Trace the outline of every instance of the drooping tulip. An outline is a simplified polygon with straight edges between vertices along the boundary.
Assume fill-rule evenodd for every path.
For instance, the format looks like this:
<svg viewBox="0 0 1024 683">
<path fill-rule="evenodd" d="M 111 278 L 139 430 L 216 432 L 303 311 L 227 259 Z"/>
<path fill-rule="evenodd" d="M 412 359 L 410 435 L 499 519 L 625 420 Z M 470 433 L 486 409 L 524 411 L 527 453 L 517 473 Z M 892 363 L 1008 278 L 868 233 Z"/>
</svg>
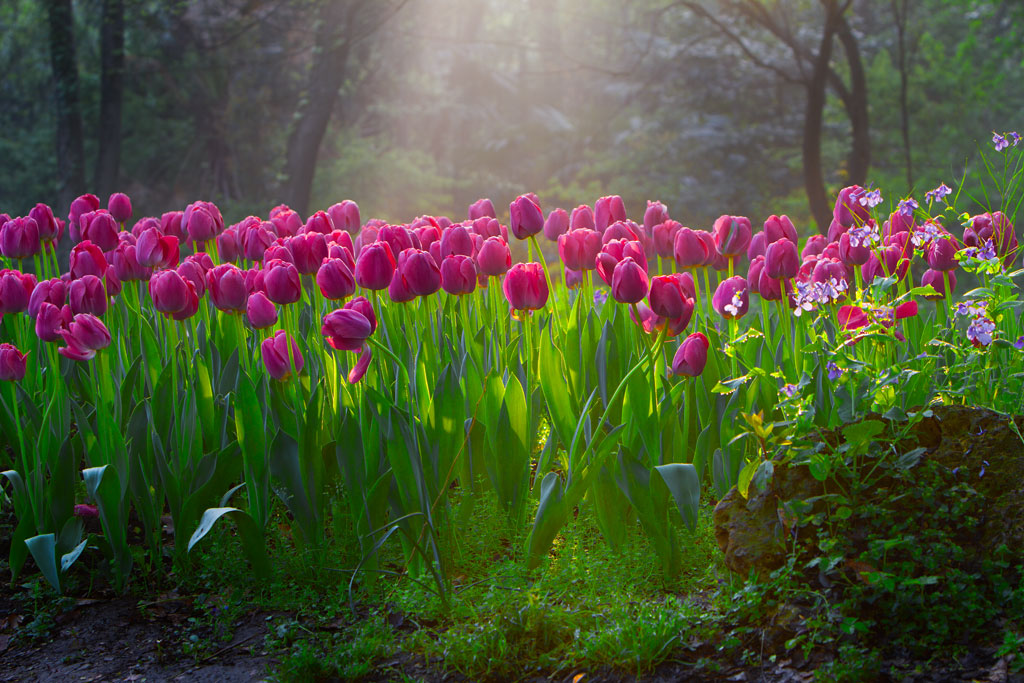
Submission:
<svg viewBox="0 0 1024 683">
<path fill-rule="evenodd" d="M 73 318 L 70 306 L 59 306 L 43 300 L 38 308 L 35 318 L 35 332 L 38 338 L 45 342 L 54 342 L 61 339 L 61 331 L 67 328 Z"/>
<path fill-rule="evenodd" d="M 510 229 L 517 239 L 524 240 L 542 231 L 544 226 L 544 217 L 539 204 L 526 195 L 520 195 L 510 205 Z"/>
<path fill-rule="evenodd" d="M 373 328 L 370 322 L 364 314 L 356 308 L 341 308 L 330 313 L 323 319 L 321 332 L 333 348 L 345 351 L 358 351 L 363 348 L 366 340 L 373 332 Z"/>
<path fill-rule="evenodd" d="M 301 373 L 304 365 L 304 360 L 296 342 L 283 330 L 278 330 L 274 335 L 263 340 L 261 344 L 261 354 L 265 367 L 270 375 L 276 380 L 285 381 L 290 378 L 293 366 L 296 374 Z"/>
<path fill-rule="evenodd" d="M 539 310 L 546 305 L 549 293 L 543 270 L 540 263 L 517 263 L 506 273 L 502 286 L 503 291 L 512 310 Z"/>
<path fill-rule="evenodd" d="M 21 381 L 26 373 L 27 363 L 27 354 L 23 354 L 13 344 L 7 343 L 0 343 L 0 381 Z"/>
<path fill-rule="evenodd" d="M 720 282 L 712 298 L 712 307 L 725 319 L 738 319 L 746 313 L 749 307 L 749 289 L 746 279 L 741 276 L 734 276 Z M 762 271 L 762 279 L 766 273 Z"/>
<path fill-rule="evenodd" d="M 710 342 L 703 333 L 697 332 L 688 336 L 682 341 L 673 358 L 672 367 L 673 374 L 694 377 L 700 376 L 705 368 Z"/>
<path fill-rule="evenodd" d="M 96 351 L 108 347 L 112 341 L 109 331 L 100 319 L 92 315 L 84 313 L 75 316 L 65 329 L 60 330 L 60 334 L 66 345 L 57 350 L 60 354 L 72 360 L 80 361 L 89 360 L 95 357 Z"/>
</svg>

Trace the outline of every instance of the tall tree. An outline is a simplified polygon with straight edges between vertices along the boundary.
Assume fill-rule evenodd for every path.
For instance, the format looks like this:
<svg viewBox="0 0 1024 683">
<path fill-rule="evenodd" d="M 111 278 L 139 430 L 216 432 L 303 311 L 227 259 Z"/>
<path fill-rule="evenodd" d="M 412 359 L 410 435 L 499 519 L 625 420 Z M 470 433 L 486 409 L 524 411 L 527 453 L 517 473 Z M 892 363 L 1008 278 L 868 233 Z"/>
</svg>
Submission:
<svg viewBox="0 0 1024 683">
<path fill-rule="evenodd" d="M 325 0 L 318 5 L 316 13 L 312 56 L 306 85 L 288 142 L 285 169 L 287 179 L 285 187 L 285 201 L 302 215 L 307 212 L 320 146 L 334 110 L 341 89 L 347 78 L 351 78 L 353 69 L 350 60 L 354 44 L 373 35 L 409 0 Z"/>
<path fill-rule="evenodd" d="M 85 188 L 85 161 L 78 72 L 76 61 L 71 0 L 46 0 L 49 19 L 49 41 L 56 97 L 57 125 L 56 145 L 57 161 L 57 189 L 58 211 L 65 211 L 75 197 L 83 193 Z"/>
<path fill-rule="evenodd" d="M 101 56 L 100 91 L 100 110 L 97 134 L 98 147 L 93 185 L 104 198 L 117 189 L 121 153 L 122 131 L 122 107 L 124 84 L 124 0 L 103 0 L 101 16 L 100 38 Z"/>
<path fill-rule="evenodd" d="M 783 81 L 802 85 L 806 94 L 802 149 L 804 182 L 810 208 L 820 231 L 826 231 L 831 220 L 830 202 L 826 192 L 821 156 L 824 113 L 828 90 L 832 89 L 842 102 L 851 126 L 850 149 L 847 161 L 848 181 L 859 185 L 865 181 L 870 162 L 870 144 L 866 78 L 858 42 L 845 16 L 853 0 L 819 0 L 821 17 L 820 36 L 815 50 L 798 32 L 801 22 L 790 17 L 791 9 L 786 2 L 768 4 L 755 0 L 725 0 L 721 3 L 729 13 L 767 32 L 767 38 L 786 47 L 790 54 L 789 64 L 781 64 L 767 59 L 761 43 L 736 31 L 726 15 L 712 10 L 696 0 L 677 0 L 679 4 L 710 23 L 720 35 L 738 46 L 748 61 L 773 73 Z M 837 38 L 843 47 L 849 73 L 848 84 L 833 65 L 833 46 Z"/>
</svg>

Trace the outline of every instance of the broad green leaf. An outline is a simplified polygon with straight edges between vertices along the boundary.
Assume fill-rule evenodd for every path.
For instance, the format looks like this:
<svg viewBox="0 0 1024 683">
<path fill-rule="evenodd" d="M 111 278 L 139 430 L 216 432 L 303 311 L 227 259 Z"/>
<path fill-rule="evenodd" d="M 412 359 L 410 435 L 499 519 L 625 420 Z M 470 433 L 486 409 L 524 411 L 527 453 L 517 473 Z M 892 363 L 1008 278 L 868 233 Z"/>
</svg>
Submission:
<svg viewBox="0 0 1024 683">
<path fill-rule="evenodd" d="M 700 481 L 697 470 L 692 464 L 673 463 L 654 467 L 664 482 L 676 504 L 684 523 L 690 531 L 695 531 L 698 520 L 700 493 Z"/>
<path fill-rule="evenodd" d="M 210 532 L 216 522 L 223 517 L 230 516 L 235 522 L 243 545 L 243 549 L 250 562 L 257 577 L 263 579 L 269 578 L 273 572 L 266 551 L 263 536 L 254 520 L 246 513 L 240 509 L 229 507 L 208 509 L 204 512 L 197 528 L 190 539 L 187 548 L 188 552 Z"/>
<path fill-rule="evenodd" d="M 37 565 L 47 582 L 60 594 L 61 590 L 56 555 L 56 539 L 53 533 L 43 534 L 26 539 L 25 543 Z"/>
</svg>

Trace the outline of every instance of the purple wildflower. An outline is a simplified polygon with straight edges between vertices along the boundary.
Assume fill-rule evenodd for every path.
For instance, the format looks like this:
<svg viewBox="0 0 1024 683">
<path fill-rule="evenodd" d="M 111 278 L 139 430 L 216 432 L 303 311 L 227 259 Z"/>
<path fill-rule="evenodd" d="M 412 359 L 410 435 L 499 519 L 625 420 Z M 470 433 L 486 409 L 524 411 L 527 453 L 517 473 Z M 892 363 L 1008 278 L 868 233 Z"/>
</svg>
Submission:
<svg viewBox="0 0 1024 683">
<path fill-rule="evenodd" d="M 979 478 L 983 477 L 985 473 L 986 467 L 990 466 L 989 465 L 988 461 L 983 460 L 981 469 L 979 473 Z"/>
<path fill-rule="evenodd" d="M 861 205 L 869 208 L 873 208 L 882 202 L 881 190 L 875 189 L 864 193 L 864 195 L 860 197 L 859 201 Z"/>
<path fill-rule="evenodd" d="M 930 191 L 926 192 L 926 198 L 929 202 L 936 201 L 941 201 L 945 202 L 945 197 L 952 193 L 952 190 L 945 183 L 941 183 L 940 186 Z"/>
<path fill-rule="evenodd" d="M 988 301 L 965 300 L 958 303 L 955 315 L 964 317 L 969 316 L 985 316 Z"/>
<path fill-rule="evenodd" d="M 781 389 L 782 393 L 786 394 L 787 397 L 791 398 L 797 393 L 798 389 L 795 384 L 787 383 Z"/>
<path fill-rule="evenodd" d="M 924 248 L 936 240 L 946 238 L 940 226 L 930 221 L 929 221 L 913 232 L 911 239 L 913 246 L 920 248 Z"/>
<path fill-rule="evenodd" d="M 997 133 L 993 132 L 992 141 L 995 147 L 995 151 L 999 152 L 1004 150 L 1010 146 L 1010 142 L 1003 136 Z"/>
<path fill-rule="evenodd" d="M 837 366 L 833 361 L 829 361 L 826 366 L 828 373 L 828 377 L 830 381 L 835 381 L 843 374 L 843 370 Z"/>
<path fill-rule="evenodd" d="M 863 226 L 852 228 L 848 231 L 851 247 L 867 246 L 869 247 L 876 245 L 880 242 L 880 236 L 877 229 L 877 226 L 873 221 Z"/>
<path fill-rule="evenodd" d="M 906 198 L 908 199 L 901 200 L 898 205 L 898 212 L 905 216 L 912 216 L 914 211 L 919 208 L 918 202 L 912 198 Z"/>
<path fill-rule="evenodd" d="M 1024 351 L 1024 335 L 1021 335 L 1013 344 L 1014 348 L 1018 350 Z"/>
<path fill-rule="evenodd" d="M 1013 146 L 1017 146 L 1021 140 L 1021 136 L 1015 131 L 1010 131 L 1006 136 L 1012 144 Z"/>
<path fill-rule="evenodd" d="M 608 292 L 602 289 L 599 289 L 594 292 L 593 298 L 595 305 L 599 306 L 603 304 L 607 301 L 608 297 Z"/>
<path fill-rule="evenodd" d="M 973 319 L 968 327 L 966 334 L 968 339 L 976 346 L 988 346 L 992 341 L 995 324 L 991 319 L 982 316 L 978 316 Z"/>
</svg>

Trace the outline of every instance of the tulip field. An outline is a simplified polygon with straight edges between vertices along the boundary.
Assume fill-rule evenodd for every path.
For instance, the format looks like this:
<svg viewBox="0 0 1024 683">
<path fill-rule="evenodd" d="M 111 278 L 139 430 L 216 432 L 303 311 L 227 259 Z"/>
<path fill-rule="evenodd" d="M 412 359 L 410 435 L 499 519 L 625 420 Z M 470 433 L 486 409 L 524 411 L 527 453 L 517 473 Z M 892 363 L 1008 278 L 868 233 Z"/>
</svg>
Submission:
<svg viewBox="0 0 1024 683">
<path fill-rule="evenodd" d="M 345 569 L 350 592 L 381 571 L 381 553 L 400 547 L 407 575 L 426 581 L 445 605 L 452 599 L 451 556 L 479 497 L 527 534 L 518 555 L 528 570 L 543 569 L 554 543 L 576 514 L 590 515 L 613 550 L 638 523 L 665 578 L 682 571 L 680 547 L 712 503 L 735 486 L 743 496 L 772 478 L 773 455 L 789 435 L 839 427 L 873 412 L 898 421 L 933 404 L 963 404 L 1019 414 L 1024 408 L 1024 331 L 1014 216 L 1020 200 L 1015 136 L 1002 148 L 1011 177 L 988 211 L 962 211 L 980 200 L 943 185 L 915 199 L 855 186 L 840 190 L 827 235 L 774 214 L 763 221 L 725 214 L 703 231 L 655 200 L 632 219 L 618 196 L 545 214 L 536 195 L 521 195 L 509 204 L 507 226 L 488 198 L 472 204 L 464 221 L 423 215 L 403 225 L 363 219 L 351 200 L 304 218 L 285 206 L 229 224 L 215 205 L 203 200 L 158 217 L 138 217 L 127 195 L 78 197 L 65 220 L 41 203 L 23 218 L 0 214 L 0 381 L 0 470 L 17 521 L 8 562 L 14 576 L 37 571 L 56 591 L 85 554 L 100 556 L 112 585 L 123 591 L 139 573 L 193 566 L 198 547 L 213 530 L 228 529 L 257 577 L 271 577 L 280 558 L 267 549 L 268 524 L 284 523 L 295 549 L 327 547 L 345 534 L 359 545 L 359 560 Z M 68 263 L 59 262 L 55 245 L 63 238 L 73 242 Z M 822 456 L 811 467 L 824 480 L 832 464 Z"/>
</svg>

